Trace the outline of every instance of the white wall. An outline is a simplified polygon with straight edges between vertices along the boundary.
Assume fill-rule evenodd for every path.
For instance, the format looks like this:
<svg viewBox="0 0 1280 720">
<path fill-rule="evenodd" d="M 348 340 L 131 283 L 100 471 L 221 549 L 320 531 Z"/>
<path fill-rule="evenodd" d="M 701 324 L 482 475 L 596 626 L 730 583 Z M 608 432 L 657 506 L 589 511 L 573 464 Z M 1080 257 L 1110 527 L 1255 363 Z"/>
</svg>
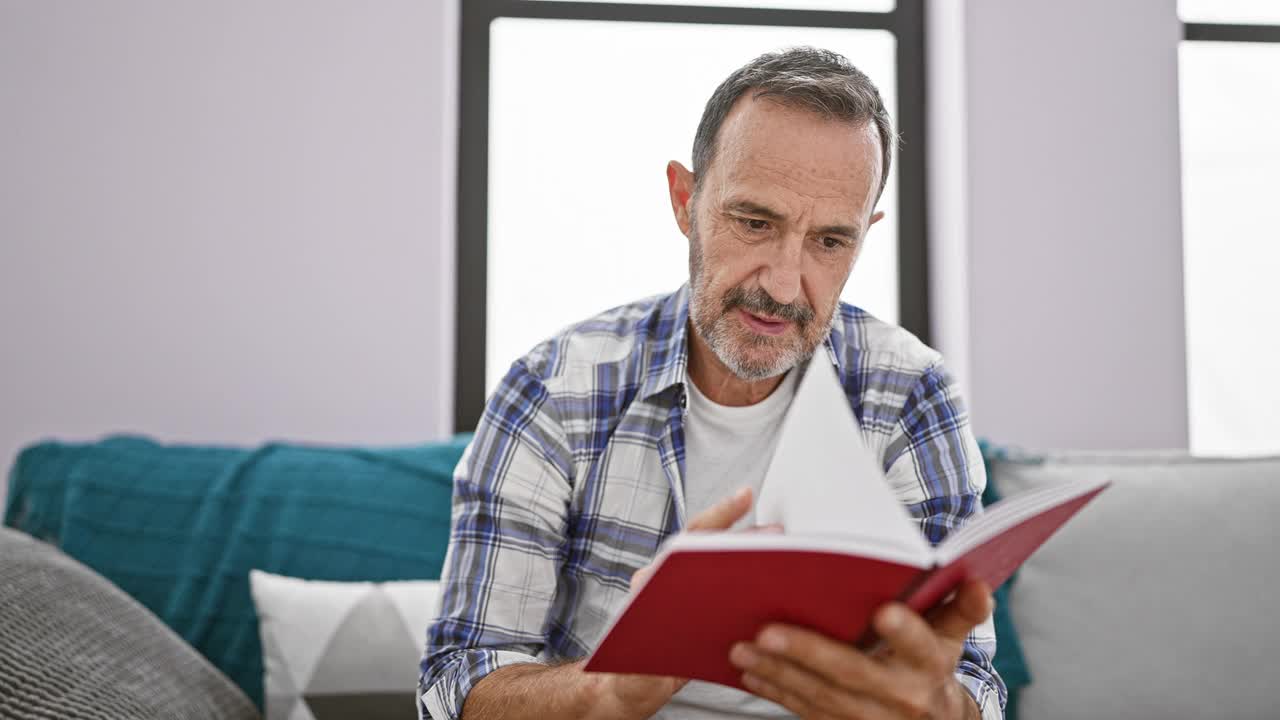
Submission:
<svg viewBox="0 0 1280 720">
<path fill-rule="evenodd" d="M 175 441 L 248 444 L 272 438 L 341 443 L 405 443 L 437 438 L 451 430 L 453 212 L 456 8 L 441 0 L 356 3 L 339 0 L 222 0 L 214 3 L 155 0 L 5 0 L 0 6 L 0 461 L 6 467 L 18 446 L 46 437 L 79 439 L 128 430 Z"/>
<path fill-rule="evenodd" d="M 1177 53 L 1181 31 L 1174 0 L 1054 2 L 1050 0 L 934 0 L 932 118 L 935 128 L 933 217 L 937 335 L 941 349 L 961 367 L 978 434 L 1000 442 L 1026 446 L 1110 449 L 1188 446 L 1181 243 Z M 939 86 L 940 75 L 960 75 L 965 88 Z"/>
</svg>

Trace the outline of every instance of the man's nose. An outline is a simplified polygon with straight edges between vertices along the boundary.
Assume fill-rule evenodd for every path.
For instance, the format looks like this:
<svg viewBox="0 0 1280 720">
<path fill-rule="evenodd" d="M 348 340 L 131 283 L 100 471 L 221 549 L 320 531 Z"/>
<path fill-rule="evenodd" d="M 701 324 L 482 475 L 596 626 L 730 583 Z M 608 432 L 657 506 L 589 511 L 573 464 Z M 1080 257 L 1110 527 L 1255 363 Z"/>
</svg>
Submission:
<svg viewBox="0 0 1280 720">
<path fill-rule="evenodd" d="M 799 296 L 801 287 L 801 265 L 803 254 L 803 237 L 788 237 L 776 244 L 774 254 L 767 262 L 760 272 L 760 285 L 777 303 L 790 304 Z"/>
</svg>

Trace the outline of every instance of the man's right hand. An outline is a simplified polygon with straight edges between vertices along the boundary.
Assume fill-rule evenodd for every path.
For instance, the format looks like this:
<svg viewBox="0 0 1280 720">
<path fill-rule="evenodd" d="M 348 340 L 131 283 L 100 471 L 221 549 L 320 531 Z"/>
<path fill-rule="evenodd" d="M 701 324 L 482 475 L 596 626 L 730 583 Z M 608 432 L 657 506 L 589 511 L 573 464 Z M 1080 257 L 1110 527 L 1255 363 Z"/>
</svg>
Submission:
<svg viewBox="0 0 1280 720">
<path fill-rule="evenodd" d="M 683 678 L 627 674 L 587 673 L 582 670 L 585 660 L 569 664 L 549 666 L 535 663 L 514 664 L 497 670 L 484 677 L 472 688 L 465 701 L 462 714 L 463 720 L 572 718 L 642 720 L 650 717 L 689 681 Z M 752 505 L 752 490 L 745 488 L 690 520 L 685 530 L 726 530 L 747 514 Z M 632 576 L 631 593 L 636 592 L 653 571 L 650 564 Z"/>
<path fill-rule="evenodd" d="M 612 717 L 631 717 L 648 718 L 669 701 L 672 696 L 686 685 L 689 679 L 658 676 L 608 673 L 600 675 L 607 705 L 618 710 L 618 714 Z M 691 519 L 685 529 L 699 531 L 728 530 L 751 510 L 753 499 L 753 491 L 745 486 L 730 497 L 725 499 Z M 637 592 L 653 573 L 652 563 L 633 574 L 631 581 L 631 594 Z"/>
</svg>

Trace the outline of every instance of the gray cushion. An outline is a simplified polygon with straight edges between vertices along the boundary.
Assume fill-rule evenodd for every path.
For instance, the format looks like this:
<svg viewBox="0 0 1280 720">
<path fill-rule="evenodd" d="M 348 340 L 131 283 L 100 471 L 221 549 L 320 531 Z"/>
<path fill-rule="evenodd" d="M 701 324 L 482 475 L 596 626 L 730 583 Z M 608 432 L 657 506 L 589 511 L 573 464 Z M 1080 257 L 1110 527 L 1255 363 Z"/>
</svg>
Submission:
<svg viewBox="0 0 1280 720">
<path fill-rule="evenodd" d="M 243 693 L 149 611 L 96 573 L 51 546 L 11 529 L 0 528 L 0 657 L 0 717 L 20 719 L 71 718 L 198 718 L 214 720 L 245 720 L 258 717 L 258 712 Z"/>
<path fill-rule="evenodd" d="M 1280 586 L 1280 563 L 1274 554 L 1280 543 L 1280 458 L 1249 460 L 1196 460 L 1180 454 L 1058 455 L 1037 462 L 999 461 L 992 466 L 992 482 L 1007 495 L 1068 478 L 1104 474 L 1114 484 L 1052 538 L 1023 567 L 1010 601 L 1034 680 L 1021 695 L 1020 716 L 1025 720 L 1065 720 L 1073 718 L 1276 718 L 1275 683 L 1280 662 L 1280 626 L 1273 609 Z"/>
</svg>

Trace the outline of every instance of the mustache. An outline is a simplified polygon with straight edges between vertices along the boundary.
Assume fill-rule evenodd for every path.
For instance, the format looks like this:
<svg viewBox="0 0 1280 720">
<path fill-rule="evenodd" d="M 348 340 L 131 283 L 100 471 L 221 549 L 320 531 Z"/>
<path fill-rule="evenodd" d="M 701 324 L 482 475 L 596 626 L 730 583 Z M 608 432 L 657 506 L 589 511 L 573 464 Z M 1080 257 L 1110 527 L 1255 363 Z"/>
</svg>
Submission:
<svg viewBox="0 0 1280 720">
<path fill-rule="evenodd" d="M 815 314 L 814 310 L 807 305 L 793 302 L 786 304 L 779 303 L 760 287 L 747 290 L 739 286 L 729 290 L 723 297 L 723 311 L 727 312 L 736 308 L 741 308 L 751 313 L 773 317 L 791 321 L 803 328 L 813 321 Z"/>
</svg>

